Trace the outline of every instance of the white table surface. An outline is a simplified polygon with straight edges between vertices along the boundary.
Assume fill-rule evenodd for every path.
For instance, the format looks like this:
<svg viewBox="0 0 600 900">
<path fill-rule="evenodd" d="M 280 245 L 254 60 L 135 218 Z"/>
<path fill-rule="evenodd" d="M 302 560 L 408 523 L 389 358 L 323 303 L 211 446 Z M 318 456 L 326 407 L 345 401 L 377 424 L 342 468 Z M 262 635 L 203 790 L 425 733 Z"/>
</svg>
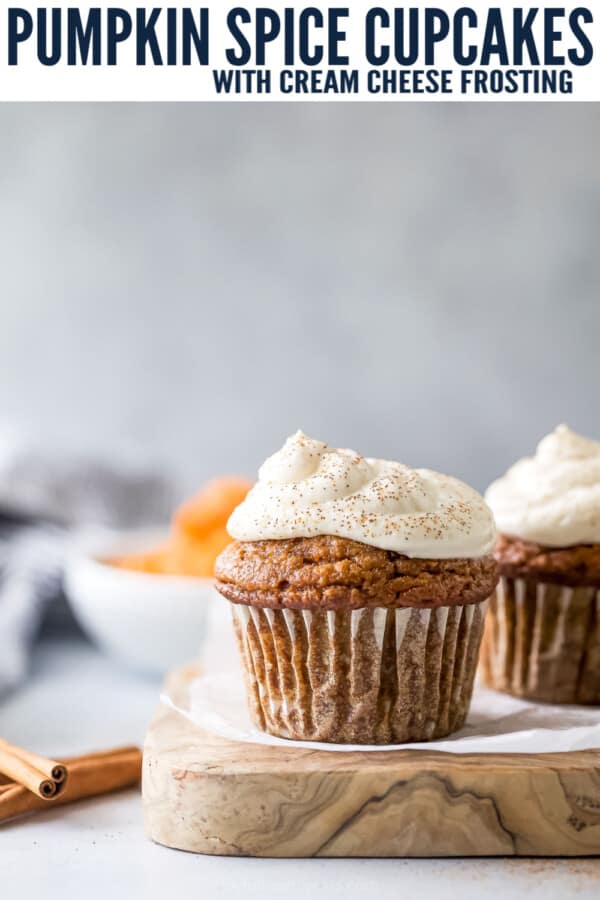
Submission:
<svg viewBox="0 0 600 900">
<path fill-rule="evenodd" d="M 382 900 L 407 897 L 430 898 L 529 898 L 598 898 L 600 887 L 600 860 L 261 860 L 195 856 L 154 845 L 144 836 L 139 792 L 133 790 L 48 811 L 0 826 L 0 870 L 7 900 L 59 898 L 70 900 L 179 897 L 188 889 L 209 900 L 224 898 L 303 900 L 321 897 L 333 900 L 369 896 Z M 54 755 L 65 755 L 141 741 L 157 700 L 159 681 L 134 675 L 118 666 L 81 639 L 46 639 L 36 650 L 31 677 L 25 686 L 0 705 L 0 732 L 17 743 Z"/>
</svg>

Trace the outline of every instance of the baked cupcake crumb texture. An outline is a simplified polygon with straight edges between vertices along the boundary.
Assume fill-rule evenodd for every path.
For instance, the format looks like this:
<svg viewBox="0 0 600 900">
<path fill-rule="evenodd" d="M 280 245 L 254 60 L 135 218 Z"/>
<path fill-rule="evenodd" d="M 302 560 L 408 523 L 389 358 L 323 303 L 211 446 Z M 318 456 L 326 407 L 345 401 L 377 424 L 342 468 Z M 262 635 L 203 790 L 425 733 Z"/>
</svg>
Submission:
<svg viewBox="0 0 600 900">
<path fill-rule="evenodd" d="M 532 542 L 500 535 L 495 554 L 502 574 L 513 577 L 534 578 L 551 583 L 578 586 L 600 586 L 600 545 L 596 544 L 575 546 L 562 548 L 551 548 Z"/>
<path fill-rule="evenodd" d="M 496 562 L 491 556 L 474 559 L 413 559 L 351 540 L 330 536 L 273 541 L 233 542 L 218 558 L 215 571 L 218 591 L 232 602 L 273 609 L 357 609 L 365 607 L 419 607 L 426 608 L 476 603 L 491 595 L 498 579 Z"/>
</svg>

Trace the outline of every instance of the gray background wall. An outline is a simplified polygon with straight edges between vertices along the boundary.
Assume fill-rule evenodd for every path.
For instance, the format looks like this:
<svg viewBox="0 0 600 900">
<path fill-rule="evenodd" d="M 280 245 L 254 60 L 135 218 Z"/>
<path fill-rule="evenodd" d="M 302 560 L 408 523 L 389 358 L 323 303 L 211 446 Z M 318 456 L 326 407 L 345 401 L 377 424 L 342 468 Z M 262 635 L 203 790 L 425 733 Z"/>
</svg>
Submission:
<svg viewBox="0 0 600 900">
<path fill-rule="evenodd" d="M 589 105 L 78 105 L 2 105 L 0 109 L 0 254 L 2 261 L 0 413 L 4 422 L 23 426 L 50 443 L 82 445 L 110 452 L 131 448 L 164 460 L 189 490 L 215 471 L 254 472 L 256 465 L 298 427 L 331 443 L 453 472 L 481 487 L 561 420 L 600 439 L 598 403 L 600 314 L 600 111 Z"/>
</svg>

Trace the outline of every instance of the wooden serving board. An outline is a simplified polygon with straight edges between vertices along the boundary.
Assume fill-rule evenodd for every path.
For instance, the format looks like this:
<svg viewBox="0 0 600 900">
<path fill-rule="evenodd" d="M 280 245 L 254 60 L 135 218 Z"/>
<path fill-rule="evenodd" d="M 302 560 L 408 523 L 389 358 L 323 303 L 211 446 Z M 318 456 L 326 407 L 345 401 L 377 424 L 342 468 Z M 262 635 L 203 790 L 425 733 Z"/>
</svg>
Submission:
<svg viewBox="0 0 600 900">
<path fill-rule="evenodd" d="M 581 856 L 600 855 L 600 750 L 545 754 L 453 754 L 420 750 L 340 753 L 234 742 L 200 730 L 179 713 L 162 705 L 149 728 L 144 752 L 143 796 L 147 834 L 156 842 L 171 847 L 204 854 L 272 857 L 315 857 Z M 172 674 L 168 686 L 172 696 L 180 698 L 195 670 L 188 667 Z"/>
</svg>

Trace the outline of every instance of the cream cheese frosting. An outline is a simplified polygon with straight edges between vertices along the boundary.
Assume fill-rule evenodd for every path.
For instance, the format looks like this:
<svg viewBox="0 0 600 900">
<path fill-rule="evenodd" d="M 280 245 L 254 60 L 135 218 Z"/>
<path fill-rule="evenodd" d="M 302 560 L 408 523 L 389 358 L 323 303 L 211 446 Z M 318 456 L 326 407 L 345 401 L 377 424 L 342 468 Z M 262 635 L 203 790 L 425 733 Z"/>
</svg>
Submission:
<svg viewBox="0 0 600 900">
<path fill-rule="evenodd" d="M 600 443 L 576 434 L 565 425 L 561 425 L 540 441 L 534 457 L 522 459 L 512 466 L 504 476 L 491 484 L 485 498 L 493 510 L 499 530 L 509 536 L 531 541 L 549 547 L 568 547 L 580 544 L 600 544 Z"/>
<path fill-rule="evenodd" d="M 495 544 L 496 533 L 492 513 L 476 491 L 457 479 L 425 469 L 414 469 L 400 463 L 363 457 L 356 451 L 332 448 L 299 432 L 287 439 L 282 449 L 266 460 L 260 469 L 258 482 L 232 514 L 228 523 L 229 535 L 240 541 L 274 540 L 321 535 L 339 536 L 412 557 L 432 559 L 477 558 L 490 554 Z"/>
</svg>

